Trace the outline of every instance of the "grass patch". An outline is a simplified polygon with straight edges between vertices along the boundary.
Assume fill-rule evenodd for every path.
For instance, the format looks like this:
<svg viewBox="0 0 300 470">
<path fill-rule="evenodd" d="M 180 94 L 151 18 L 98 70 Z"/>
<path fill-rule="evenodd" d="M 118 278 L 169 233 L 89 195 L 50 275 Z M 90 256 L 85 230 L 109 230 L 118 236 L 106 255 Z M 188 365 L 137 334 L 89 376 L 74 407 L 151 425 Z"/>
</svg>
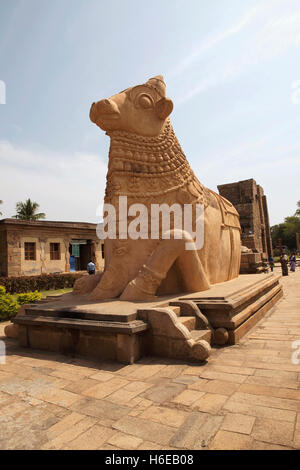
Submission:
<svg viewBox="0 0 300 470">
<path fill-rule="evenodd" d="M 67 293 L 72 292 L 73 288 L 63 288 L 65 289 L 50 290 L 40 291 L 41 295 L 42 293 L 43 298 L 45 298 L 49 295 L 54 295 L 63 294 Z"/>
<path fill-rule="evenodd" d="M 50 290 L 38 291 L 42 294 L 42 298 L 45 298 L 50 295 L 55 295 L 68 293 L 72 291 L 74 289 L 72 288 L 63 288 L 65 289 Z M 18 294 L 13 294 L 13 296 L 16 300 Z"/>
</svg>

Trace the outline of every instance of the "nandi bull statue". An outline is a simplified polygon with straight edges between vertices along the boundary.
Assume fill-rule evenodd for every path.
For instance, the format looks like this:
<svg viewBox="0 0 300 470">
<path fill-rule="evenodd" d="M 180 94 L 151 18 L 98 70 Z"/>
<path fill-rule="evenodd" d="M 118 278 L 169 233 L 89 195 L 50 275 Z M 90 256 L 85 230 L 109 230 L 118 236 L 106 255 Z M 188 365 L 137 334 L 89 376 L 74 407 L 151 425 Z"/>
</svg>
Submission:
<svg viewBox="0 0 300 470">
<path fill-rule="evenodd" d="M 111 138 L 105 199 L 105 204 L 111 204 L 118 211 L 125 198 L 128 208 L 134 204 L 141 213 L 143 207 L 150 212 L 151 207 L 170 207 L 175 204 L 178 209 L 192 207 L 192 228 L 199 219 L 201 223 L 203 239 L 200 247 L 195 242 L 192 231 L 183 230 L 175 224 L 175 216 L 169 230 L 165 231 L 160 225 L 159 236 L 151 237 L 151 215 L 144 217 L 144 232 L 139 239 L 133 239 L 125 235 L 121 225 L 127 229 L 133 220 L 134 211 L 126 212 L 123 221 L 119 215 L 119 224 L 114 237 L 108 237 L 105 241 L 105 272 L 90 276 L 85 276 L 75 282 L 74 294 L 89 294 L 89 300 L 101 300 L 119 297 L 123 300 L 131 300 L 140 301 L 154 299 L 156 295 L 203 291 L 209 288 L 211 284 L 223 282 L 237 277 L 239 273 L 241 250 L 239 217 L 237 212 L 230 202 L 202 185 L 195 176 L 175 135 L 169 119 L 173 106 L 172 100 L 166 97 L 166 88 L 162 75 L 150 79 L 144 84 L 129 88 L 111 97 L 92 104 L 89 118 Z M 197 220 L 197 210 L 200 206 L 202 212 Z"/>
</svg>

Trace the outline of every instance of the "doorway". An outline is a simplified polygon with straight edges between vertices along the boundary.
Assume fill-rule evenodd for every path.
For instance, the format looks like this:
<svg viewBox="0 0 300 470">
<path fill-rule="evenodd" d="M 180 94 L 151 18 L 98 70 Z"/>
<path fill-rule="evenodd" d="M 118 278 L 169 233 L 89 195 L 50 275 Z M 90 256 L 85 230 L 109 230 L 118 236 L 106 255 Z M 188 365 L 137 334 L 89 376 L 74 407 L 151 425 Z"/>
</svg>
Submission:
<svg viewBox="0 0 300 470">
<path fill-rule="evenodd" d="M 70 271 L 87 271 L 87 264 L 91 261 L 92 251 L 91 240 L 81 240 L 75 239 L 77 240 L 71 240 L 69 247 L 70 259 L 69 258 L 70 267 Z"/>
</svg>

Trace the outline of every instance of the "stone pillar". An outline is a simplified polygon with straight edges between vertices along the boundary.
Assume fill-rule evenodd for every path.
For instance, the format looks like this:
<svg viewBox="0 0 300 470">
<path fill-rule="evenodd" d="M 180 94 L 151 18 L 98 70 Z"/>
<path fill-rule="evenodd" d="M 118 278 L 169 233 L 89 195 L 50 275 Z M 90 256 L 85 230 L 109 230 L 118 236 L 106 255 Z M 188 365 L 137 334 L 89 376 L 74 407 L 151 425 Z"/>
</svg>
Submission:
<svg viewBox="0 0 300 470">
<path fill-rule="evenodd" d="M 65 237 L 63 241 L 64 241 L 65 249 L 65 272 L 70 272 L 69 255 L 70 257 L 69 248 L 69 247 L 71 239 L 70 237 Z"/>
<path fill-rule="evenodd" d="M 40 252 L 41 270 L 41 274 L 45 274 L 47 273 L 46 262 L 46 245 L 47 239 L 39 238 L 40 246 Z"/>
<path fill-rule="evenodd" d="M 19 232 L 15 231 L 7 231 L 7 266 L 8 264 L 7 275 L 10 276 L 21 276 L 21 241 Z"/>
<path fill-rule="evenodd" d="M 5 230 L 0 231 L 0 276 L 7 276 L 8 274 L 7 269 L 8 271 L 7 260 L 7 235 Z"/>
<path fill-rule="evenodd" d="M 267 197 L 264 195 L 262 199 L 264 215 L 265 224 L 266 234 L 266 241 L 267 247 L 268 257 L 273 256 L 273 247 L 271 235 L 270 227 L 268 210 L 267 203 Z"/>
</svg>

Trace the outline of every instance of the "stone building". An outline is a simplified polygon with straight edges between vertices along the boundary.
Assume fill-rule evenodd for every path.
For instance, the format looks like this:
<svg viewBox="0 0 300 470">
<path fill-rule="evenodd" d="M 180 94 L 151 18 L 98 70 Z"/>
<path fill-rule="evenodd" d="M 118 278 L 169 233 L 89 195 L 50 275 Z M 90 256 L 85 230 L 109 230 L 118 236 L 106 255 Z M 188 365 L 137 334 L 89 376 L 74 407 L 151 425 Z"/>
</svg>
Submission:
<svg viewBox="0 0 300 470">
<path fill-rule="evenodd" d="M 102 269 L 104 265 L 104 242 L 98 239 L 96 232 L 96 224 L 71 222 L 37 221 L 31 221 L 15 219 L 2 219 L 0 223 L 0 276 L 38 275 L 45 273 L 60 273 L 74 271 L 85 271 L 88 263 L 92 259 L 95 263 L 97 269 Z"/>
<path fill-rule="evenodd" d="M 242 232 L 241 235 L 242 245 L 253 251 L 252 259 L 250 254 L 242 256 L 242 268 L 241 272 L 243 272 L 243 262 L 245 268 L 244 272 L 250 272 L 252 269 L 247 268 L 245 264 L 253 264 L 253 271 L 258 271 L 254 267 L 254 265 L 258 266 L 263 260 L 267 260 L 273 253 L 267 204 L 267 200 L 262 187 L 256 183 L 255 179 L 251 179 L 218 186 L 219 193 L 233 204 L 239 213 Z"/>
</svg>

